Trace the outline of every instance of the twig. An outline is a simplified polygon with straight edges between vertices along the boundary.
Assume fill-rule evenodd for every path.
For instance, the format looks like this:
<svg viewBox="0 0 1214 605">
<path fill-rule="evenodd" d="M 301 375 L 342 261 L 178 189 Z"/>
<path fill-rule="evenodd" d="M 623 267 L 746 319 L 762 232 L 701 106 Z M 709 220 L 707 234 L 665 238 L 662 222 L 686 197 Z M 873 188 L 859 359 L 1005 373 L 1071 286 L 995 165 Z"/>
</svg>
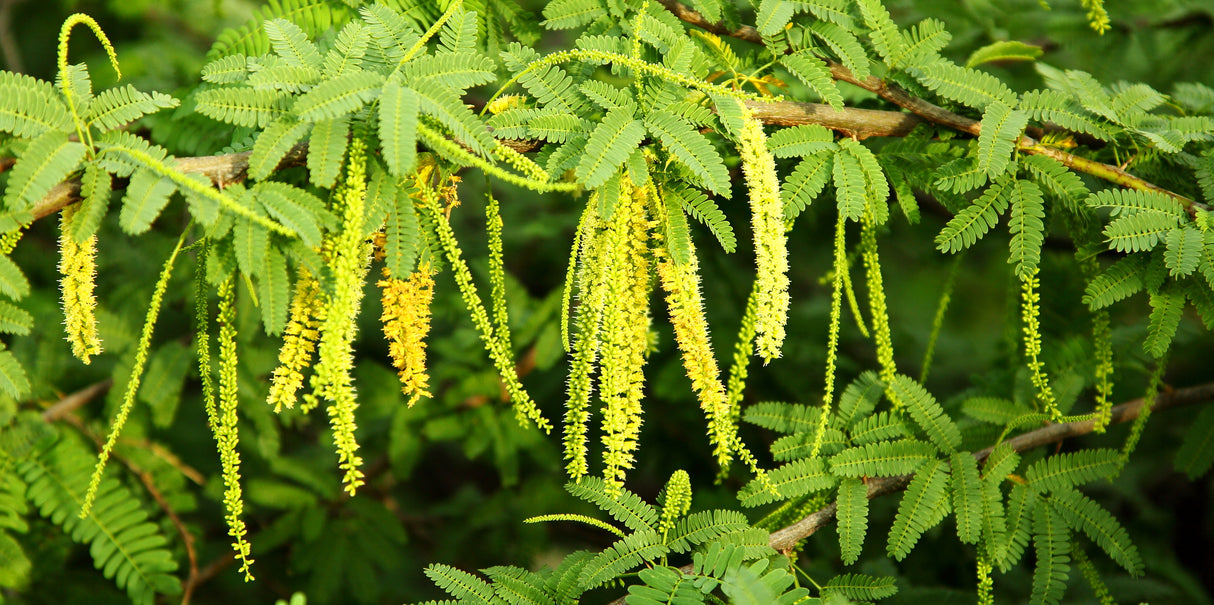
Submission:
<svg viewBox="0 0 1214 605">
<path fill-rule="evenodd" d="M 1004 442 L 1019 452 L 1093 432 L 1094 420 L 1049 425 L 1015 437 Z M 769 544 L 777 550 L 788 552 L 801 540 L 811 535 L 834 519 L 837 505 L 833 503 L 797 522 L 772 533 Z M 1214 399 L 1214 382 L 1160 394 L 1152 408 L 1153 412 L 1168 408 Z M 868 481 L 868 499 L 902 490 L 909 484 L 912 474 L 903 476 L 875 478 Z M 1115 406 L 1111 413 L 1111 423 L 1120 423 L 1136 419 L 1145 401 L 1140 398 Z M 981 463 L 989 456 L 994 448 L 987 448 L 973 454 Z"/>
<path fill-rule="evenodd" d="M 194 537 L 157 487 L 151 474 L 125 457 L 115 453 L 110 454 L 139 479 L 145 489 L 173 524 L 182 539 L 187 555 L 189 569 L 187 579 L 183 590 L 182 605 L 188 605 L 199 574 Z M 89 429 L 79 417 L 71 410 L 65 411 L 61 410 L 56 418 L 70 424 L 101 448 L 105 441 Z M 93 389 L 99 385 L 94 385 L 85 390 Z M 68 397 L 78 396 L 82 391 Z"/>
<path fill-rule="evenodd" d="M 96 397 L 111 388 L 113 383 L 112 379 L 106 379 L 63 397 L 57 402 L 42 412 L 43 421 L 52 422 L 59 420 L 83 406 Z"/>
<path fill-rule="evenodd" d="M 858 78 L 847 68 L 837 63 L 828 62 L 834 79 L 852 84 L 868 91 L 927 120 L 977 137 L 981 129 L 981 122 L 954 113 L 913 95 L 894 83 L 872 76 L 862 79 Z M 1017 144 L 1018 149 L 1026 153 L 1050 157 L 1075 170 L 1133 189 L 1159 192 L 1177 199 L 1192 216 L 1197 209 L 1209 210 L 1208 206 L 1166 189 L 1133 175 L 1118 167 L 1098 162 L 1043 145 L 1032 137 L 1022 135 Z M 762 44 L 762 37 L 754 27 L 745 25 L 732 29 L 708 21 L 703 15 L 675 0 L 658 0 L 661 4 L 686 23 L 702 28 L 719 35 L 725 35 L 757 44 Z"/>
</svg>

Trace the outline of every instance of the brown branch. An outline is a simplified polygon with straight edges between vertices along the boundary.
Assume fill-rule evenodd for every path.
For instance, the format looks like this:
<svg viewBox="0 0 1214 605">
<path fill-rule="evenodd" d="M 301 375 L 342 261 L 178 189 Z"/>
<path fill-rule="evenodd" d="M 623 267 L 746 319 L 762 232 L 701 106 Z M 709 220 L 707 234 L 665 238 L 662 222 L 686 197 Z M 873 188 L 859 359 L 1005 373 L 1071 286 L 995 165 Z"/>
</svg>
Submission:
<svg viewBox="0 0 1214 605">
<path fill-rule="evenodd" d="M 63 396 L 59 401 L 42 412 L 43 421 L 52 422 L 59 420 L 83 406 L 112 387 L 113 379 L 105 379 L 73 393 Z"/>
<path fill-rule="evenodd" d="M 896 84 L 873 76 L 861 79 L 839 63 L 828 62 L 834 79 L 852 84 L 868 91 L 927 120 L 977 137 L 981 128 L 980 122 L 954 113 L 911 94 Z M 1128 188 L 1161 193 L 1174 198 L 1184 206 L 1191 216 L 1198 209 L 1209 210 L 1208 206 L 1156 185 L 1119 167 L 1098 162 L 1043 145 L 1032 137 L 1023 135 L 1018 142 L 1017 148 L 1026 153 L 1050 157 L 1073 169 Z M 703 15 L 675 0 L 658 0 L 661 4 L 686 23 L 702 28 L 719 35 L 724 35 L 762 45 L 762 37 L 755 28 L 745 25 L 733 29 L 708 21 Z"/>
<path fill-rule="evenodd" d="M 847 108 L 837 110 L 821 103 L 788 102 L 751 103 L 750 107 L 756 116 L 766 123 L 785 126 L 811 124 L 818 124 L 858 139 L 880 136 L 904 136 L 923 120 L 918 117 L 901 112 Z M 187 174 L 201 174 L 209 178 L 216 187 L 221 188 L 246 180 L 250 151 L 221 155 L 176 158 L 175 169 Z M 65 207 L 80 200 L 80 179 L 73 179 L 57 184 L 31 211 L 33 221 L 58 212 Z M 307 143 L 301 143 L 294 146 L 284 157 L 276 169 L 303 165 L 306 159 Z M 541 141 L 521 140 L 502 140 L 502 144 L 521 152 L 535 151 L 541 145 Z M 10 158 L 0 158 L 0 171 L 13 162 Z"/>
<path fill-rule="evenodd" d="M 194 537 L 158 488 L 151 473 L 123 456 L 113 452 L 112 456 L 137 477 L 148 493 L 170 520 L 181 537 L 187 554 L 189 570 L 181 605 L 188 605 L 194 588 L 198 582 L 199 572 Z M 91 440 L 99 447 L 103 445 L 103 440 L 86 426 L 75 411 L 112 387 L 112 379 L 106 379 L 63 397 L 56 403 L 42 412 L 43 421 L 49 422 L 64 421 L 71 425 L 79 432 Z"/>
<path fill-rule="evenodd" d="M 1092 432 L 1094 428 L 1094 420 L 1049 425 L 1015 437 L 1005 442 L 1016 451 L 1020 452 Z M 811 535 L 831 521 L 835 516 L 837 504 L 833 503 L 797 522 L 772 533 L 769 544 L 778 551 L 789 552 L 801 540 Z M 1151 410 L 1155 411 L 1214 399 L 1214 382 L 1185 388 L 1160 394 Z M 911 475 L 875 478 L 868 481 L 868 499 L 902 490 L 910 483 Z M 1123 423 L 1137 418 L 1145 402 L 1140 398 L 1117 406 L 1112 409 L 1111 423 Z M 973 455 L 981 462 L 989 456 L 994 448 L 986 448 Z"/>
</svg>

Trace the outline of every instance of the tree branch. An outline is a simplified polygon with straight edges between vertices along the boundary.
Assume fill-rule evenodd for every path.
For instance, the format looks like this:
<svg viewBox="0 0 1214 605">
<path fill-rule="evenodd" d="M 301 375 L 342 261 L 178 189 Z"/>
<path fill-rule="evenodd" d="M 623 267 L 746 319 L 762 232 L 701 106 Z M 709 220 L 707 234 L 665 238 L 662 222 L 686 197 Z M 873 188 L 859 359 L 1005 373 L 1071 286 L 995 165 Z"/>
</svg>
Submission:
<svg viewBox="0 0 1214 605">
<path fill-rule="evenodd" d="M 873 76 L 861 80 L 843 65 L 828 61 L 834 79 L 847 82 L 870 92 L 927 120 L 977 137 L 981 129 L 980 122 L 952 112 L 911 94 L 896 84 Z M 1177 199 L 1192 216 L 1198 209 L 1209 210 L 1208 206 L 1156 185 L 1118 167 L 1098 162 L 1043 145 L 1031 136 L 1021 136 L 1017 148 L 1026 153 L 1050 157 L 1073 169 L 1128 188 L 1161 193 Z M 703 15 L 675 0 L 658 1 L 682 21 L 719 35 L 724 35 L 761 45 L 762 37 L 754 27 L 746 25 L 733 29 L 709 22 Z"/>
<path fill-rule="evenodd" d="M 1094 430 L 1095 420 L 1048 425 L 1033 431 L 1019 435 L 1004 442 L 1017 452 L 1021 452 L 1068 438 L 1087 434 Z M 777 550 L 785 552 L 790 550 L 801 540 L 811 535 L 831 521 L 836 514 L 837 503 L 831 504 L 793 524 L 772 533 L 769 544 Z M 1160 394 L 1151 409 L 1155 411 L 1214 399 L 1214 382 L 1184 388 Z M 902 490 L 909 484 L 912 474 L 903 476 L 875 478 L 867 482 L 869 499 Z M 1123 423 L 1137 418 L 1145 402 L 1141 397 L 1112 408 L 1111 423 Z M 985 460 L 993 450 L 993 446 L 973 454 L 980 462 Z"/>
</svg>

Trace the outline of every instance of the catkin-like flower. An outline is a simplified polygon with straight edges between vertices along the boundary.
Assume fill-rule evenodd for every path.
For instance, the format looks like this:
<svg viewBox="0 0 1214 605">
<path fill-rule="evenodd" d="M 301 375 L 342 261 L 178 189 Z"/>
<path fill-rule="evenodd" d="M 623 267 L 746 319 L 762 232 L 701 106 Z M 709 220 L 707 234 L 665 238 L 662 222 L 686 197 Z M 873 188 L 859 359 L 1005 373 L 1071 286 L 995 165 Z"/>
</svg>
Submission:
<svg viewBox="0 0 1214 605">
<path fill-rule="evenodd" d="M 428 265 L 422 265 L 406 279 L 386 278 L 376 283 L 381 289 L 383 331 L 389 343 L 389 353 L 400 379 L 403 393 L 407 396 L 410 408 L 421 396 L 433 397 L 427 390 L 429 378 L 426 371 L 426 349 L 425 340 L 430 328 L 430 307 L 433 296 L 433 273 Z"/>
<path fill-rule="evenodd" d="M 301 269 L 298 276 L 290 308 L 289 320 L 284 331 L 284 340 L 279 352 L 277 367 L 274 371 L 267 401 L 273 406 L 277 414 L 284 408 L 294 408 L 297 390 L 303 385 L 303 371 L 310 366 L 319 336 L 319 324 L 324 321 L 325 311 L 318 281 L 305 269 Z"/>
<path fill-rule="evenodd" d="M 869 293 L 870 312 L 872 317 L 873 333 L 877 348 L 877 356 L 881 369 L 880 374 L 887 387 L 887 394 L 895 408 L 903 405 L 890 386 L 897 372 L 894 357 L 891 332 L 876 239 L 876 224 L 872 212 L 866 212 L 864 216 L 861 237 L 862 260 L 866 270 L 866 282 Z"/>
<path fill-rule="evenodd" d="M 692 495 L 689 476 L 686 471 L 679 469 L 672 474 L 659 498 L 662 506 L 659 519 L 658 533 L 665 537 L 679 519 L 686 515 L 690 508 Z"/>
<path fill-rule="evenodd" d="M 326 411 L 329 417 L 345 490 L 352 495 L 363 484 L 362 459 L 357 454 L 355 411 L 358 405 L 351 374 L 353 366 L 352 343 L 357 331 L 356 317 L 360 307 L 372 246 L 363 234 L 362 226 L 367 185 L 366 172 L 366 142 L 356 135 L 350 143 L 345 179 L 335 199 L 335 209 L 340 215 L 343 231 L 325 239 L 322 249 L 334 277 L 334 291 L 327 301 L 325 319 L 321 325 L 318 358 L 311 381 L 314 395 L 328 401 Z"/>
<path fill-rule="evenodd" d="M 571 349 L 570 374 L 568 379 L 564 438 L 566 470 L 572 479 L 576 480 L 588 473 L 586 437 L 589 414 L 588 407 L 593 388 L 591 375 L 594 371 L 601 345 L 600 334 L 606 295 L 605 277 L 610 271 L 610 263 L 614 257 L 604 253 L 609 248 L 606 229 L 597 213 L 597 191 L 590 197 L 579 227 L 579 241 L 581 247 L 573 261 L 577 266 L 572 285 L 567 287 L 567 292 L 576 288 L 579 303 L 575 313 Z"/>
<path fill-rule="evenodd" d="M 1049 416 L 1051 422 L 1060 422 L 1062 418 L 1055 396 L 1050 385 L 1048 376 L 1044 370 L 1044 363 L 1039 360 L 1042 341 L 1040 333 L 1039 316 L 1040 296 L 1036 289 L 1039 284 L 1036 269 L 1030 275 L 1023 279 L 1022 290 L 1022 314 L 1025 354 L 1032 384 L 1038 390 L 1038 398 L 1044 410 Z"/>
<path fill-rule="evenodd" d="M 758 291 L 756 325 L 756 353 L 767 362 L 780 356 L 790 302 L 788 270 L 787 243 L 783 209 L 774 159 L 767 147 L 766 138 L 760 121 L 747 115 L 741 130 L 739 151 L 742 166 L 749 193 L 756 258 Z"/>
<path fill-rule="evenodd" d="M 667 257 L 657 263 L 657 272 L 663 289 L 667 294 L 666 298 L 671 321 L 682 357 L 684 367 L 709 422 L 710 437 L 719 464 L 729 464 L 731 447 L 735 440 L 730 422 L 731 416 L 716 359 L 712 349 L 699 288 L 698 262 L 693 248 L 688 263 L 679 266 Z"/>
<path fill-rule="evenodd" d="M 82 242 L 74 242 L 69 234 L 78 208 L 70 205 L 61 212 L 60 259 L 58 267 L 61 277 L 62 304 L 65 320 L 67 339 L 71 345 L 73 355 L 86 364 L 91 363 L 91 356 L 99 354 L 102 350 L 95 313 L 96 301 L 94 294 L 96 266 L 95 261 L 97 239 L 95 235 Z"/>
<path fill-rule="evenodd" d="M 232 547 L 241 564 L 240 570 L 248 581 L 254 580 L 249 567 L 254 562 L 250 555 L 251 546 L 246 539 L 247 531 L 243 518 L 243 501 L 240 483 L 240 456 L 237 449 L 239 440 L 237 411 L 238 397 L 235 310 L 235 279 L 229 276 L 219 287 L 218 333 L 219 357 L 218 420 L 215 435 L 221 462 L 223 482 L 225 487 L 224 498 L 229 535 L 233 538 Z"/>
<path fill-rule="evenodd" d="M 641 421 L 644 378 L 643 367 L 646 359 L 647 337 L 649 329 L 650 267 L 647 247 L 649 223 L 645 214 L 645 200 L 642 189 L 632 190 L 631 185 L 625 181 L 612 221 L 610 238 L 615 244 L 606 252 L 615 258 L 609 263 L 611 271 L 606 280 L 606 306 L 602 320 L 600 394 L 603 404 L 604 477 L 609 495 L 618 495 L 622 490 L 625 471 L 633 467 Z"/>
</svg>

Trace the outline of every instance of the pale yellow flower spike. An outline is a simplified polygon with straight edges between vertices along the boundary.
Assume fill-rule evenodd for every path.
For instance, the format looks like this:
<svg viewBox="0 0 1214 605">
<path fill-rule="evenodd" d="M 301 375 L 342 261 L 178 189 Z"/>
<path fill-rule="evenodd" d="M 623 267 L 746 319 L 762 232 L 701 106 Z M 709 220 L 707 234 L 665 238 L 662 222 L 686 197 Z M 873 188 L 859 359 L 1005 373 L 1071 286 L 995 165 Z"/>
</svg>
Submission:
<svg viewBox="0 0 1214 605">
<path fill-rule="evenodd" d="M 667 257 L 658 261 L 657 272 L 663 289 L 667 294 L 666 299 L 672 324 L 685 369 L 709 422 L 710 436 L 717 457 L 722 466 L 729 463 L 732 442 L 731 416 L 716 359 L 712 349 L 702 303 L 697 258 L 693 247 L 689 256 L 690 261 L 680 266 Z"/>
<path fill-rule="evenodd" d="M 1035 290 L 1039 284 L 1036 269 L 1027 278 L 1023 279 L 1022 290 L 1022 315 L 1025 353 L 1031 381 L 1038 391 L 1038 399 L 1052 422 L 1061 422 L 1062 414 L 1058 407 L 1057 401 L 1050 385 L 1048 376 L 1044 369 L 1044 363 L 1039 360 L 1042 341 L 1040 333 L 1039 314 L 1040 294 Z"/>
<path fill-rule="evenodd" d="M 886 393 L 895 408 L 899 408 L 902 404 L 891 387 L 897 371 L 894 355 L 888 312 L 883 283 L 883 279 L 877 247 L 876 232 L 877 226 L 871 211 L 864 214 L 861 236 L 861 254 L 866 273 L 866 284 L 869 291 L 869 304 L 873 327 L 873 334 L 877 349 L 877 357 L 881 367 L 880 375 L 886 386 Z"/>
<path fill-rule="evenodd" d="M 250 556 L 251 546 L 246 539 L 247 529 L 242 518 L 243 512 L 242 490 L 240 484 L 240 456 L 237 449 L 239 438 L 237 423 L 238 419 L 237 413 L 238 397 L 234 277 L 229 277 L 218 287 L 219 301 L 217 320 L 219 352 L 219 382 L 218 421 L 215 434 L 221 461 L 223 482 L 225 487 L 224 500 L 229 534 L 233 539 L 232 547 L 241 564 L 240 570 L 244 575 L 245 582 L 254 580 L 249 567 L 254 561 Z"/>
<path fill-rule="evenodd" d="M 607 233 L 597 213 L 597 191 L 589 197 L 579 228 L 581 249 L 574 259 L 578 262 L 574 279 L 579 302 L 574 319 L 566 408 L 564 419 L 565 425 L 564 443 L 567 474 L 576 481 L 588 473 L 586 437 L 589 416 L 588 405 L 593 388 L 591 376 L 595 368 L 601 345 L 600 336 L 606 296 L 605 276 L 611 273 L 610 263 L 614 257 L 604 253 L 611 248 Z"/>
<path fill-rule="evenodd" d="M 607 253 L 614 257 L 606 284 L 606 307 L 602 321 L 602 358 L 600 376 L 600 396 L 604 404 L 603 409 L 604 478 L 609 494 L 616 496 L 621 493 L 626 470 L 633 468 L 641 422 L 644 378 L 643 369 L 646 359 L 647 337 L 651 321 L 649 312 L 650 286 L 650 265 L 648 255 L 648 233 L 650 225 L 646 217 L 644 189 L 633 189 L 625 178 L 612 222 L 613 239 L 619 244 L 608 249 Z"/>
<path fill-rule="evenodd" d="M 73 355 L 86 364 L 91 363 L 91 356 L 100 354 L 102 347 L 98 333 L 95 313 L 96 301 L 94 295 L 96 269 L 95 265 L 96 243 L 97 239 L 95 235 L 80 243 L 73 241 L 70 235 L 71 226 L 77 211 L 77 206 L 70 206 L 61 212 L 60 259 L 58 267 L 61 276 L 62 306 L 64 311 L 67 340 L 71 345 Z"/>
<path fill-rule="evenodd" d="M 421 266 L 405 280 L 397 278 L 386 278 L 376 283 L 381 289 L 383 331 L 389 343 L 389 352 L 402 384 L 402 391 L 408 398 L 408 404 L 411 408 L 421 396 L 433 397 L 427 390 L 429 377 L 426 371 L 426 346 L 424 340 L 430 329 L 430 307 L 433 296 L 433 270 L 426 264 Z"/>
<path fill-rule="evenodd" d="M 363 293 L 363 286 L 370 261 L 372 246 L 362 233 L 362 228 L 367 181 L 366 174 L 366 142 L 360 137 L 354 136 L 349 147 L 345 180 L 335 195 L 334 208 L 339 214 L 344 230 L 324 240 L 322 248 L 334 276 L 334 291 L 326 302 L 326 316 L 321 326 L 318 358 L 311 381 L 313 395 L 328 402 L 327 409 L 345 489 L 352 496 L 363 483 L 362 458 L 357 453 L 355 411 L 359 405 L 351 374 L 353 366 L 352 343 L 357 331 L 356 319 Z"/>
<path fill-rule="evenodd" d="M 303 385 L 303 370 L 310 366 L 319 336 L 319 326 L 326 316 L 318 281 L 305 269 L 300 269 L 290 308 L 290 317 L 285 329 L 283 343 L 279 351 L 278 366 L 274 371 L 267 401 L 273 406 L 276 414 L 284 408 L 294 408 L 297 390 Z"/>
<path fill-rule="evenodd" d="M 788 270 L 787 243 L 783 209 L 774 159 L 767 147 L 762 123 L 747 113 L 740 135 L 739 153 L 749 192 L 756 257 L 758 292 L 756 323 L 756 353 L 767 362 L 780 356 L 790 302 Z"/>
</svg>

